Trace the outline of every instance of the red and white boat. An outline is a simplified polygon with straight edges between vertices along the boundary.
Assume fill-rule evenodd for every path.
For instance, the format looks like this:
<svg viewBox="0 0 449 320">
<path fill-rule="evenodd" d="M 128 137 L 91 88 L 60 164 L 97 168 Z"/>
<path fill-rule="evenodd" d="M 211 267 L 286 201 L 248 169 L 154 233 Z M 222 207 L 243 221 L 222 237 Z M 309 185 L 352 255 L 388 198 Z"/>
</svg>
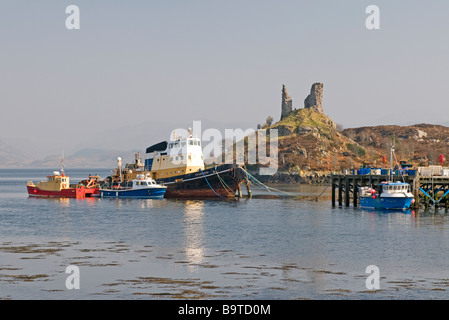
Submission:
<svg viewBox="0 0 449 320">
<path fill-rule="evenodd" d="M 53 175 L 47 176 L 47 181 L 42 181 L 34 184 L 33 181 L 28 181 L 27 184 L 28 193 L 30 197 L 49 197 L 72 198 L 79 198 L 99 196 L 99 177 L 89 175 L 89 179 L 77 184 L 70 184 L 70 180 L 68 176 L 66 176 L 62 169 L 62 173 L 54 170 Z"/>
</svg>

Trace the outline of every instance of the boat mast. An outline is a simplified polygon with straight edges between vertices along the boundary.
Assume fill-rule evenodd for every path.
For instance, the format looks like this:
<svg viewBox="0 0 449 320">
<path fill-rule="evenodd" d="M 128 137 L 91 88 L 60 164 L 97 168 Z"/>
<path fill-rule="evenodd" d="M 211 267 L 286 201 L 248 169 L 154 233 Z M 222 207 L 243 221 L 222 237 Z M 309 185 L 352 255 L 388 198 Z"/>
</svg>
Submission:
<svg viewBox="0 0 449 320">
<path fill-rule="evenodd" d="M 393 177 L 393 159 L 394 147 L 393 142 L 390 150 L 390 164 L 389 181 L 387 182 L 393 182 L 392 175 Z"/>
<path fill-rule="evenodd" d="M 64 161 L 64 151 L 62 151 L 62 155 L 60 159 L 61 163 L 61 174 L 64 175 L 64 170 L 65 166 Z"/>
<path fill-rule="evenodd" d="M 394 182 L 392 178 L 394 177 L 393 170 L 393 160 L 397 164 L 399 173 L 400 173 L 402 180 L 405 184 L 405 180 L 403 175 L 402 172 L 400 164 L 397 159 L 395 153 L 394 145 L 394 141 L 393 139 L 390 154 L 390 171 L 389 180 L 390 182 Z"/>
<path fill-rule="evenodd" d="M 121 161 L 121 157 L 118 157 L 117 159 L 118 163 L 118 167 L 120 179 L 120 182 L 122 182 L 122 172 L 121 165 L 122 167 Z"/>
</svg>

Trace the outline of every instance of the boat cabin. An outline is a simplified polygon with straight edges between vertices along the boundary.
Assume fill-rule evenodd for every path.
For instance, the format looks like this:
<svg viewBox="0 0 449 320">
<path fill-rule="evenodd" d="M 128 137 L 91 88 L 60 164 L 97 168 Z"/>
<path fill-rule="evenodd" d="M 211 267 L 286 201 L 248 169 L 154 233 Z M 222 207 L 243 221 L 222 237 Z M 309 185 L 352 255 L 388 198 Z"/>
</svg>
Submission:
<svg viewBox="0 0 449 320">
<path fill-rule="evenodd" d="M 156 183 L 153 179 L 150 178 L 149 174 L 145 177 L 142 173 L 141 175 L 137 175 L 137 179 L 134 179 L 132 185 L 132 189 L 140 189 L 150 187 L 157 184 Z"/>
<path fill-rule="evenodd" d="M 390 193 L 390 194 L 394 193 L 398 193 L 409 192 L 409 185 L 405 183 L 386 183 L 381 185 L 382 187 L 382 193 Z"/>
<path fill-rule="evenodd" d="M 376 189 L 377 194 L 379 195 L 383 194 L 384 196 L 388 196 L 388 197 L 396 195 L 401 195 L 405 193 L 409 193 L 410 191 L 410 185 L 406 183 L 400 182 L 384 182 L 380 184 L 379 184 Z"/>
<path fill-rule="evenodd" d="M 129 183 L 125 186 L 129 187 L 132 180 L 136 179 L 137 175 L 142 174 L 146 175 L 149 174 L 151 178 L 155 180 L 165 178 L 169 178 L 197 172 L 204 169 L 203 152 L 202 154 L 201 140 L 192 136 L 190 129 L 186 137 L 178 137 L 175 132 L 173 140 L 160 142 L 151 146 L 146 149 L 147 158 L 142 164 L 139 154 L 135 154 L 136 159 L 134 163 L 128 164 L 123 168 L 120 156 L 118 159 L 118 169 L 113 169 L 110 177 L 111 183 L 116 185 L 120 184 Z"/>
<path fill-rule="evenodd" d="M 41 190 L 46 191 L 59 191 L 62 189 L 66 189 L 70 188 L 70 184 L 69 177 L 64 174 L 54 170 L 53 175 L 51 175 L 47 176 L 47 181 L 44 181 L 38 182 L 34 185 L 31 181 L 27 183 L 29 184 L 28 185 L 32 186 L 31 185 L 35 186 Z"/>
<path fill-rule="evenodd" d="M 390 196 L 396 194 L 410 193 L 410 188 L 409 184 L 405 183 L 397 182 L 384 182 L 380 184 L 375 188 L 365 187 L 359 187 L 360 196 L 364 197 L 371 196 L 375 194 L 379 195 L 383 194 L 385 196 Z"/>
<path fill-rule="evenodd" d="M 172 177 L 196 172 L 204 169 L 204 164 L 200 138 L 193 137 L 189 131 L 189 136 L 177 138 L 175 133 L 175 140 L 161 142 L 150 147 L 145 151 L 149 155 L 145 162 L 145 169 L 150 172 L 153 179 L 169 178 Z"/>
</svg>

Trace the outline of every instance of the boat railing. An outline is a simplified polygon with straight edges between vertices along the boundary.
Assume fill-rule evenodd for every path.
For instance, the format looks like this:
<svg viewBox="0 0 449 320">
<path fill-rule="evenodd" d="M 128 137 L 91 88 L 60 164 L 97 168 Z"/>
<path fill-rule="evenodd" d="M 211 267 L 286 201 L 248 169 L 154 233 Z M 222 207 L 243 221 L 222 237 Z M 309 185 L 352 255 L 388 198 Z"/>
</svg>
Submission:
<svg viewBox="0 0 449 320">
<path fill-rule="evenodd" d="M 34 185 L 33 181 L 27 181 L 27 186 L 34 186 Z"/>
</svg>

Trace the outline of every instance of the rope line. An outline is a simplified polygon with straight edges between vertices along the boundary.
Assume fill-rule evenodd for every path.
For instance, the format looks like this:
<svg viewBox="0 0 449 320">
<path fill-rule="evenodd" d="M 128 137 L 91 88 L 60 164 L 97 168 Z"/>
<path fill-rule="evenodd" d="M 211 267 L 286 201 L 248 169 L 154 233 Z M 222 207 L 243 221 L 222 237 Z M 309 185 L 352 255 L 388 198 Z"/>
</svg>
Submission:
<svg viewBox="0 0 449 320">
<path fill-rule="evenodd" d="M 218 173 L 217 171 L 217 176 L 221 184 L 225 190 L 229 195 L 233 195 L 234 193 L 230 187 L 229 189 L 229 187 L 226 183 L 218 174 Z"/>
<path fill-rule="evenodd" d="M 269 192 L 279 197 L 284 196 L 288 196 L 300 198 L 313 197 L 309 199 L 306 200 L 313 201 L 317 201 L 319 197 L 321 197 L 327 189 L 328 189 L 329 185 L 326 186 L 318 196 L 305 196 L 297 195 L 287 192 L 271 187 L 265 185 L 256 178 L 249 173 L 244 169 L 242 167 L 242 169 L 246 174 L 249 179 L 250 182 L 259 187 L 265 189 Z M 278 194 L 273 193 L 273 191 L 275 191 L 281 193 L 281 195 Z"/>
<path fill-rule="evenodd" d="M 292 196 L 296 196 L 295 195 L 278 189 L 270 187 L 265 185 L 256 178 L 249 173 L 244 169 L 242 169 L 247 175 L 249 179 L 257 185 L 265 189 L 271 193 L 273 193 L 272 190 L 280 193 L 284 195 Z"/>
<path fill-rule="evenodd" d="M 221 198 L 225 198 L 224 197 L 217 193 L 212 187 L 206 177 L 201 169 L 198 170 L 202 173 L 202 174 L 211 190 L 217 195 Z"/>
<path fill-rule="evenodd" d="M 323 190 L 316 198 L 310 200 L 312 201 L 313 200 L 317 201 L 320 196 L 324 194 L 323 193 L 329 188 L 329 184 L 328 186 L 326 186 Z"/>
<path fill-rule="evenodd" d="M 233 189 L 229 187 L 227 183 L 225 182 L 223 178 L 221 178 L 215 166 L 215 172 L 222 185 L 229 195 L 232 195 L 236 193 L 232 191 L 234 190 Z"/>
</svg>

